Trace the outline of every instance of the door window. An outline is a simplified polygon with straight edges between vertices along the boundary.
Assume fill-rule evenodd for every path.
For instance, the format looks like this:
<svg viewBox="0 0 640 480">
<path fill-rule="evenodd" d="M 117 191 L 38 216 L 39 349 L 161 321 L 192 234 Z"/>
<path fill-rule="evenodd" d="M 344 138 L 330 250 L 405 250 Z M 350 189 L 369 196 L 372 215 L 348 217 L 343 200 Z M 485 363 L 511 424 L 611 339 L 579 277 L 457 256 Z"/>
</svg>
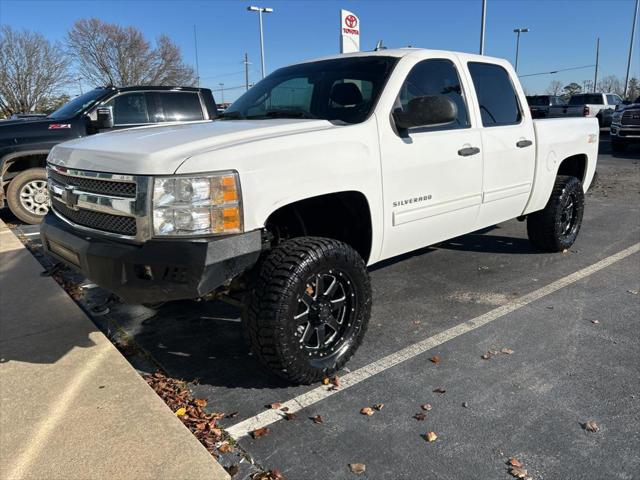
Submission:
<svg viewBox="0 0 640 480">
<path fill-rule="evenodd" d="M 433 59 L 423 61 L 414 66 L 401 88 L 395 104 L 394 111 L 404 111 L 412 99 L 423 96 L 430 96 L 441 95 L 446 96 L 457 105 L 457 117 L 453 123 L 440 127 L 432 127 L 439 130 L 446 129 L 468 128 L 470 126 L 467 108 L 460 80 L 456 68 L 450 60 L 444 59 Z"/>
<path fill-rule="evenodd" d="M 204 120 L 202 108 L 198 94 L 191 92 L 154 92 L 153 97 L 155 101 L 155 122 L 192 121 Z"/>
<path fill-rule="evenodd" d="M 127 93 L 117 96 L 105 104 L 113 107 L 114 125 L 144 124 L 151 123 L 149 116 L 145 92 L 136 92 L 134 93 Z"/>
<path fill-rule="evenodd" d="M 480 109 L 483 126 L 487 127 L 518 124 L 521 120 L 522 116 L 516 92 L 507 71 L 499 65 L 476 62 L 470 62 L 468 65 L 478 100 Z"/>
<path fill-rule="evenodd" d="M 622 102 L 621 98 L 617 95 L 612 94 L 608 94 L 607 97 L 607 103 L 610 105 L 617 105 L 621 103 L 623 103 Z"/>
</svg>

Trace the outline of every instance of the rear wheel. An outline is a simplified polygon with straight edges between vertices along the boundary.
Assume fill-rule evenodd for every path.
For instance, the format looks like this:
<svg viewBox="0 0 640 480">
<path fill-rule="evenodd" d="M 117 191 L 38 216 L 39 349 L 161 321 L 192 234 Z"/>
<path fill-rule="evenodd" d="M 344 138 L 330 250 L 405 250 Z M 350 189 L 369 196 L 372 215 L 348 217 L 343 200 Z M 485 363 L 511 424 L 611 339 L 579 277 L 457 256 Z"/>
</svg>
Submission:
<svg viewBox="0 0 640 480">
<path fill-rule="evenodd" d="M 295 383 L 311 383 L 336 372 L 351 358 L 361 343 L 369 321 L 371 305 L 371 290 L 369 278 L 364 261 L 350 246 L 332 239 L 312 237 L 302 237 L 286 241 L 270 252 L 259 265 L 250 289 L 250 296 L 244 316 L 243 327 L 251 350 L 263 363 L 277 374 Z"/>
<path fill-rule="evenodd" d="M 17 218 L 26 223 L 32 224 L 36 224 L 40 223 L 49 210 L 49 199 L 45 169 L 41 168 L 31 168 L 20 173 L 12 179 L 7 190 L 7 203 L 11 211 Z"/>
<path fill-rule="evenodd" d="M 527 232 L 530 240 L 535 246 L 544 251 L 551 252 L 562 251 L 571 247 L 575 241 L 580 230 L 584 209 L 584 194 L 580 180 L 572 176 L 558 176 L 547 204 L 543 210 L 529 214 L 527 218 Z"/>
</svg>

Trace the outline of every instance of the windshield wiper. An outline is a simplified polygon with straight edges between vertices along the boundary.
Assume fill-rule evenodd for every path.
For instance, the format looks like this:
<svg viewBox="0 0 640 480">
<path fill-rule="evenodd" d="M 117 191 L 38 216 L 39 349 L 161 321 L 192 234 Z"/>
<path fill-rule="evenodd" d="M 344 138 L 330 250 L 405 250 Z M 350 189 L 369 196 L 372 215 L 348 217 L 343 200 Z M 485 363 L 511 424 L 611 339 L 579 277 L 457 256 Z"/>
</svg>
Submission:
<svg viewBox="0 0 640 480">
<path fill-rule="evenodd" d="M 280 109 L 278 110 L 268 110 L 263 115 L 248 116 L 245 118 L 249 119 L 254 119 L 285 118 L 294 118 L 313 119 L 317 119 L 318 117 L 309 112 L 303 110 L 291 109 L 288 110 L 284 109 Z"/>
</svg>

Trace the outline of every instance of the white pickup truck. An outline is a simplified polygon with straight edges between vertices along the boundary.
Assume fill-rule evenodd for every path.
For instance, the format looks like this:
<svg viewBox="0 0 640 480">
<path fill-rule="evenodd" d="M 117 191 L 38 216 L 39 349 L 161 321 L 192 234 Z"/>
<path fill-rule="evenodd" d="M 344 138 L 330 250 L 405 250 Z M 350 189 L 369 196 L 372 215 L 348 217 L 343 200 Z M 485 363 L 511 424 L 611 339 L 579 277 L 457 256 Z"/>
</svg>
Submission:
<svg viewBox="0 0 640 480">
<path fill-rule="evenodd" d="M 542 251 L 555 252 L 569 248 L 577 237 L 583 216 L 584 196 L 596 168 L 599 128 L 596 120 L 580 118 L 532 120 L 522 89 L 510 64 L 501 59 L 450 52 L 407 48 L 336 56 L 293 65 L 275 71 L 232 104 L 219 121 L 137 128 L 78 139 L 55 146 L 47 158 L 51 208 L 40 230 L 44 246 L 50 256 L 72 267 L 127 302 L 152 303 L 179 299 L 237 297 L 243 298 L 243 326 L 251 349 L 270 369 L 295 382 L 311 383 L 342 368 L 361 343 L 370 317 L 372 301 L 367 265 L 514 218 L 527 219 L 527 232 L 532 243 Z"/>
</svg>

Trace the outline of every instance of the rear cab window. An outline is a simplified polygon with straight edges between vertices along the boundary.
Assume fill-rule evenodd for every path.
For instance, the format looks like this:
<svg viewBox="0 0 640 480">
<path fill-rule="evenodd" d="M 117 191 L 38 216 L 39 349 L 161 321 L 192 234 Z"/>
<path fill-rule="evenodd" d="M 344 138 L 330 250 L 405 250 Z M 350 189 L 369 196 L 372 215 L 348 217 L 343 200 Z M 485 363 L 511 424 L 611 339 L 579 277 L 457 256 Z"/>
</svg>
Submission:
<svg viewBox="0 0 640 480">
<path fill-rule="evenodd" d="M 154 122 L 198 121 L 199 120 L 204 120 L 204 116 L 202 107 L 198 93 L 194 92 L 166 91 L 167 92 L 157 91 L 152 93 L 153 101 L 155 109 L 154 116 Z"/>
<path fill-rule="evenodd" d="M 479 105 L 483 127 L 492 127 L 519 124 L 523 118 L 517 94 L 508 72 L 501 66 L 494 64 L 479 62 L 469 62 L 468 66 Z"/>
<path fill-rule="evenodd" d="M 600 94 L 585 94 L 583 95 L 576 95 L 572 96 L 569 102 L 569 105 L 583 105 L 587 104 L 598 105 L 603 105 L 603 96 Z"/>
</svg>

